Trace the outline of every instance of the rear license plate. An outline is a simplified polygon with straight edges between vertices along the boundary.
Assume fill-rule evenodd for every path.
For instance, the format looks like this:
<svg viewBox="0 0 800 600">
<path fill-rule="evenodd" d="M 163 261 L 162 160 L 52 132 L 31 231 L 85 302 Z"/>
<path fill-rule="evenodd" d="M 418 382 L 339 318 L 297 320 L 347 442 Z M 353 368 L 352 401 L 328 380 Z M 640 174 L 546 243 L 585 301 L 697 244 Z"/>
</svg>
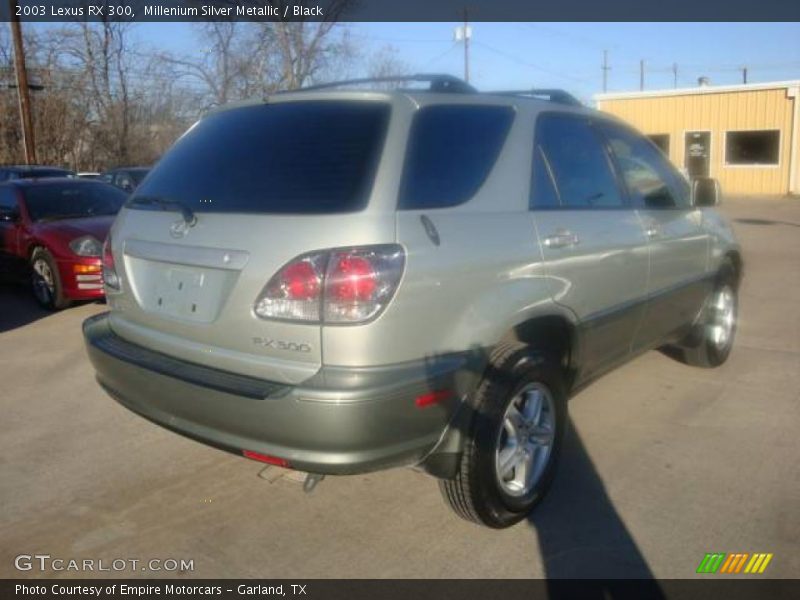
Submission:
<svg viewBox="0 0 800 600">
<path fill-rule="evenodd" d="M 203 297 L 204 285 L 206 281 L 206 274 L 203 270 L 193 269 L 168 268 L 163 272 L 163 276 L 154 290 L 155 297 L 153 307 L 158 312 L 177 317 L 194 320 L 204 320 L 208 307 L 204 306 Z"/>
</svg>

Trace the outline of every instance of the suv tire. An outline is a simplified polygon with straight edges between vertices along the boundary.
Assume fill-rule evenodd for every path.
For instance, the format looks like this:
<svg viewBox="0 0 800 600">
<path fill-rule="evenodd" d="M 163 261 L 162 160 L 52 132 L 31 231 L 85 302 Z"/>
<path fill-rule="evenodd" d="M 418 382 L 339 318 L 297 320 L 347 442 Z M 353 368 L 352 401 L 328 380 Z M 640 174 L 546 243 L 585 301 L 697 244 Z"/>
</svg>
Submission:
<svg viewBox="0 0 800 600">
<path fill-rule="evenodd" d="M 70 300 L 66 299 L 63 292 L 63 288 L 56 262 L 48 250 L 40 247 L 34 250 L 30 260 L 31 272 L 31 280 L 34 297 L 41 306 L 49 310 L 58 310 L 66 308 L 71 304 Z"/>
<path fill-rule="evenodd" d="M 452 509 L 462 518 L 494 528 L 509 527 L 526 517 L 541 500 L 552 482 L 562 445 L 567 415 L 564 377 L 558 363 L 518 342 L 500 344 L 491 355 L 489 368 L 477 388 L 473 402 L 475 414 L 457 473 L 453 479 L 440 481 L 440 490 Z M 530 480 L 526 480 L 527 473 L 532 473 Z"/>
<path fill-rule="evenodd" d="M 706 303 L 699 321 L 680 348 L 680 359 L 688 365 L 705 368 L 716 368 L 727 360 L 732 348 L 736 332 L 738 316 L 738 281 L 735 268 L 730 260 L 726 260 L 721 267 L 715 282 L 713 290 Z"/>
</svg>

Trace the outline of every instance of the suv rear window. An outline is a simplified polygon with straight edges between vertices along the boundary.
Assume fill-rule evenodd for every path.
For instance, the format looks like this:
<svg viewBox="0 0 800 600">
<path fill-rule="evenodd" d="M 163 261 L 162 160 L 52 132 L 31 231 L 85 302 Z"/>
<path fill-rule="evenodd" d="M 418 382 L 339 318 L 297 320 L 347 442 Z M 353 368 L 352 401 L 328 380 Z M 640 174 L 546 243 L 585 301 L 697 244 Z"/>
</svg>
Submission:
<svg viewBox="0 0 800 600">
<path fill-rule="evenodd" d="M 388 104 L 368 102 L 308 101 L 257 105 L 226 110 L 207 116 L 190 129 L 157 164 L 135 195 L 153 197 L 180 202 L 199 212 L 241 212 L 245 213 L 324 214 L 351 212 L 362 209 L 366 205 L 385 136 L 390 109 Z"/>
<path fill-rule="evenodd" d="M 455 206 L 469 200 L 478 190 L 490 173 L 501 151 L 514 117 L 514 110 L 509 106 L 448 105 L 435 105 L 419 109 L 411 128 L 399 205 L 401 209 L 431 209 Z"/>
</svg>

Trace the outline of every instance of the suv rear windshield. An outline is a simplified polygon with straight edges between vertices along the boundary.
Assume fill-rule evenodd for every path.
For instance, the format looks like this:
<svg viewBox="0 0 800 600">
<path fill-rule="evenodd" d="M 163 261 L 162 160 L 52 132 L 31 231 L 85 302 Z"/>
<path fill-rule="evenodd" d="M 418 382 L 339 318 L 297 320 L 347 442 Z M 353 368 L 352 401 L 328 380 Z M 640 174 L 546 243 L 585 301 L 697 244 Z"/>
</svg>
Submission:
<svg viewBox="0 0 800 600">
<path fill-rule="evenodd" d="M 199 212 L 224 212 L 304 214 L 310 213 L 325 214 L 357 211 L 365 206 L 385 136 L 390 109 L 388 104 L 372 102 L 307 101 L 259 105 L 230 109 L 209 115 L 190 129 L 159 162 L 134 196 L 154 197 L 184 204 Z M 132 202 L 134 208 L 146 208 L 154 206 Z"/>
</svg>

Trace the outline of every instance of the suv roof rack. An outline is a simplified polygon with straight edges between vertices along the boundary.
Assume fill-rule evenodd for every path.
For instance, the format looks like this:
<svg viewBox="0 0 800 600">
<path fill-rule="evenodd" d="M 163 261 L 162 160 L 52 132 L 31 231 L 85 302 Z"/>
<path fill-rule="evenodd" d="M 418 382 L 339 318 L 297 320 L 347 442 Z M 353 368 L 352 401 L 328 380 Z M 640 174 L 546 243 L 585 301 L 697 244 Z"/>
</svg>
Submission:
<svg viewBox="0 0 800 600">
<path fill-rule="evenodd" d="M 485 92 L 493 95 L 514 96 L 537 98 L 543 97 L 552 102 L 575 106 L 583 106 L 579 100 L 569 93 L 561 89 L 547 88 L 539 89 L 535 88 L 524 90 L 510 90 Z"/>
<path fill-rule="evenodd" d="M 303 87 L 297 90 L 291 90 L 296 92 L 311 91 L 373 83 L 429 82 L 428 91 L 450 93 L 477 93 L 478 90 L 458 77 L 445 74 L 415 74 L 413 75 L 404 75 L 380 77 L 372 77 L 335 81 Z"/>
<path fill-rule="evenodd" d="M 522 90 L 510 90 L 481 92 L 465 81 L 457 77 L 446 74 L 415 74 L 411 75 L 403 75 L 359 78 L 328 82 L 304 87 L 294 90 L 283 91 L 278 93 L 300 92 L 322 90 L 376 83 L 429 82 L 428 91 L 434 92 L 467 94 L 482 93 L 495 95 L 537 98 L 545 98 L 552 102 L 575 106 L 582 106 L 581 102 L 571 94 L 561 89 L 549 88 L 534 88 Z"/>
</svg>

